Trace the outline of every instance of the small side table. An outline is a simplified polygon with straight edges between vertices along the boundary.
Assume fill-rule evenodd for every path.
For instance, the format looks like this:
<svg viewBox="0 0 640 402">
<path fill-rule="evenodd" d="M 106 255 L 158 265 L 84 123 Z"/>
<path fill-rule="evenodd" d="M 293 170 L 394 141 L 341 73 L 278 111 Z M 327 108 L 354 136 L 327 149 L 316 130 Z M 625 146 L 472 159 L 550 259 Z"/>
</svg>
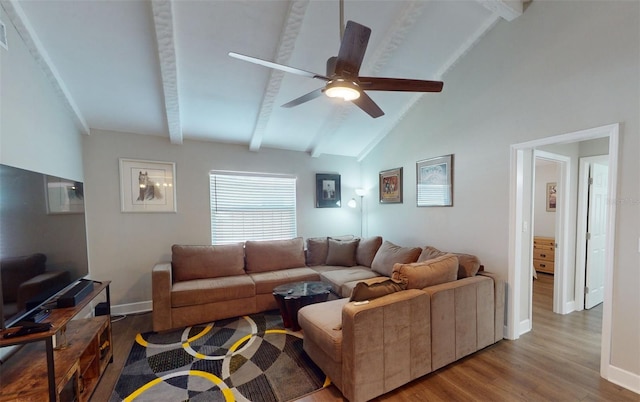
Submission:
<svg viewBox="0 0 640 402">
<path fill-rule="evenodd" d="M 298 282 L 281 285 L 273 289 L 273 294 L 278 304 L 285 328 L 290 328 L 294 331 L 298 331 L 301 329 L 298 323 L 297 316 L 299 309 L 307 305 L 326 301 L 331 291 L 331 286 L 323 282 Z"/>
</svg>

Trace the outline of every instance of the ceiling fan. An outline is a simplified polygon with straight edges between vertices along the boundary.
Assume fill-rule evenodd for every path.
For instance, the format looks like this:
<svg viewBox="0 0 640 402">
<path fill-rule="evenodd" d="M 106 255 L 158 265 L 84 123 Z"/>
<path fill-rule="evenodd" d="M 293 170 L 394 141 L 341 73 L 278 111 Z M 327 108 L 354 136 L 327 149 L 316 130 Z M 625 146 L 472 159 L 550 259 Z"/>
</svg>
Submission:
<svg viewBox="0 0 640 402">
<path fill-rule="evenodd" d="M 325 86 L 286 103 L 281 107 L 293 107 L 309 101 L 324 94 L 330 97 L 336 97 L 353 103 L 372 117 L 376 118 L 385 114 L 380 107 L 364 91 L 394 91 L 417 92 L 441 92 L 443 87 L 443 82 L 412 79 L 372 77 L 363 77 L 358 75 L 365 53 L 371 32 L 370 28 L 352 21 L 348 21 L 344 30 L 340 47 L 337 57 L 331 57 L 327 60 L 326 75 L 316 73 L 229 51 L 229 56 L 239 59 L 282 71 L 325 81 Z"/>
</svg>

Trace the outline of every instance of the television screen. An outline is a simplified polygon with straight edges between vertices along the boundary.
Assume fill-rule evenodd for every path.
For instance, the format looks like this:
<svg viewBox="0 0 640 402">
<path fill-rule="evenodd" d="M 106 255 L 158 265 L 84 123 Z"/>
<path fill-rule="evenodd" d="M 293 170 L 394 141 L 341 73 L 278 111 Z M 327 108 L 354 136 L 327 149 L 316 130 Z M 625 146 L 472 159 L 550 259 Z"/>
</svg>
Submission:
<svg viewBox="0 0 640 402">
<path fill-rule="evenodd" d="M 0 312 L 0 327 L 6 328 L 29 316 L 53 295 L 88 274 L 87 244 L 84 205 L 83 183 L 0 164 L 0 295 L 2 299 L 2 308 Z"/>
</svg>

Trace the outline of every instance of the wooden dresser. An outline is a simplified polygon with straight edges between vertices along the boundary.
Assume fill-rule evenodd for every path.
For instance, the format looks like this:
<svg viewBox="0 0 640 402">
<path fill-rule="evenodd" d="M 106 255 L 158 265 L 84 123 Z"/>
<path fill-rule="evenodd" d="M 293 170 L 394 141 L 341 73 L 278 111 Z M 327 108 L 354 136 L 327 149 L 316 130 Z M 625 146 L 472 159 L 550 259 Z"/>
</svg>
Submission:
<svg viewBox="0 0 640 402">
<path fill-rule="evenodd" d="M 538 272 L 553 274 L 554 272 L 555 244 L 555 238 L 535 236 L 533 243 L 533 263 L 534 269 Z"/>
</svg>

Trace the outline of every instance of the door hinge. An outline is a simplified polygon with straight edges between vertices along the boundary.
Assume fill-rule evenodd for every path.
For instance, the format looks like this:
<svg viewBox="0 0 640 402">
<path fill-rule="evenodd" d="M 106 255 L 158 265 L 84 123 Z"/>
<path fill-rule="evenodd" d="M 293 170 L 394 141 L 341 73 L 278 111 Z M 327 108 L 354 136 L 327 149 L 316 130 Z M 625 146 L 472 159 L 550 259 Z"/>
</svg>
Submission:
<svg viewBox="0 0 640 402">
<path fill-rule="evenodd" d="M 587 286 L 585 286 L 584 291 L 585 294 L 588 294 L 589 292 L 589 287 Z"/>
<path fill-rule="evenodd" d="M 593 185 L 594 182 L 592 177 L 590 177 L 588 181 L 589 186 L 590 185 Z"/>
<path fill-rule="evenodd" d="M 590 240 L 591 239 L 591 235 L 588 231 L 586 234 L 586 240 Z"/>
</svg>

